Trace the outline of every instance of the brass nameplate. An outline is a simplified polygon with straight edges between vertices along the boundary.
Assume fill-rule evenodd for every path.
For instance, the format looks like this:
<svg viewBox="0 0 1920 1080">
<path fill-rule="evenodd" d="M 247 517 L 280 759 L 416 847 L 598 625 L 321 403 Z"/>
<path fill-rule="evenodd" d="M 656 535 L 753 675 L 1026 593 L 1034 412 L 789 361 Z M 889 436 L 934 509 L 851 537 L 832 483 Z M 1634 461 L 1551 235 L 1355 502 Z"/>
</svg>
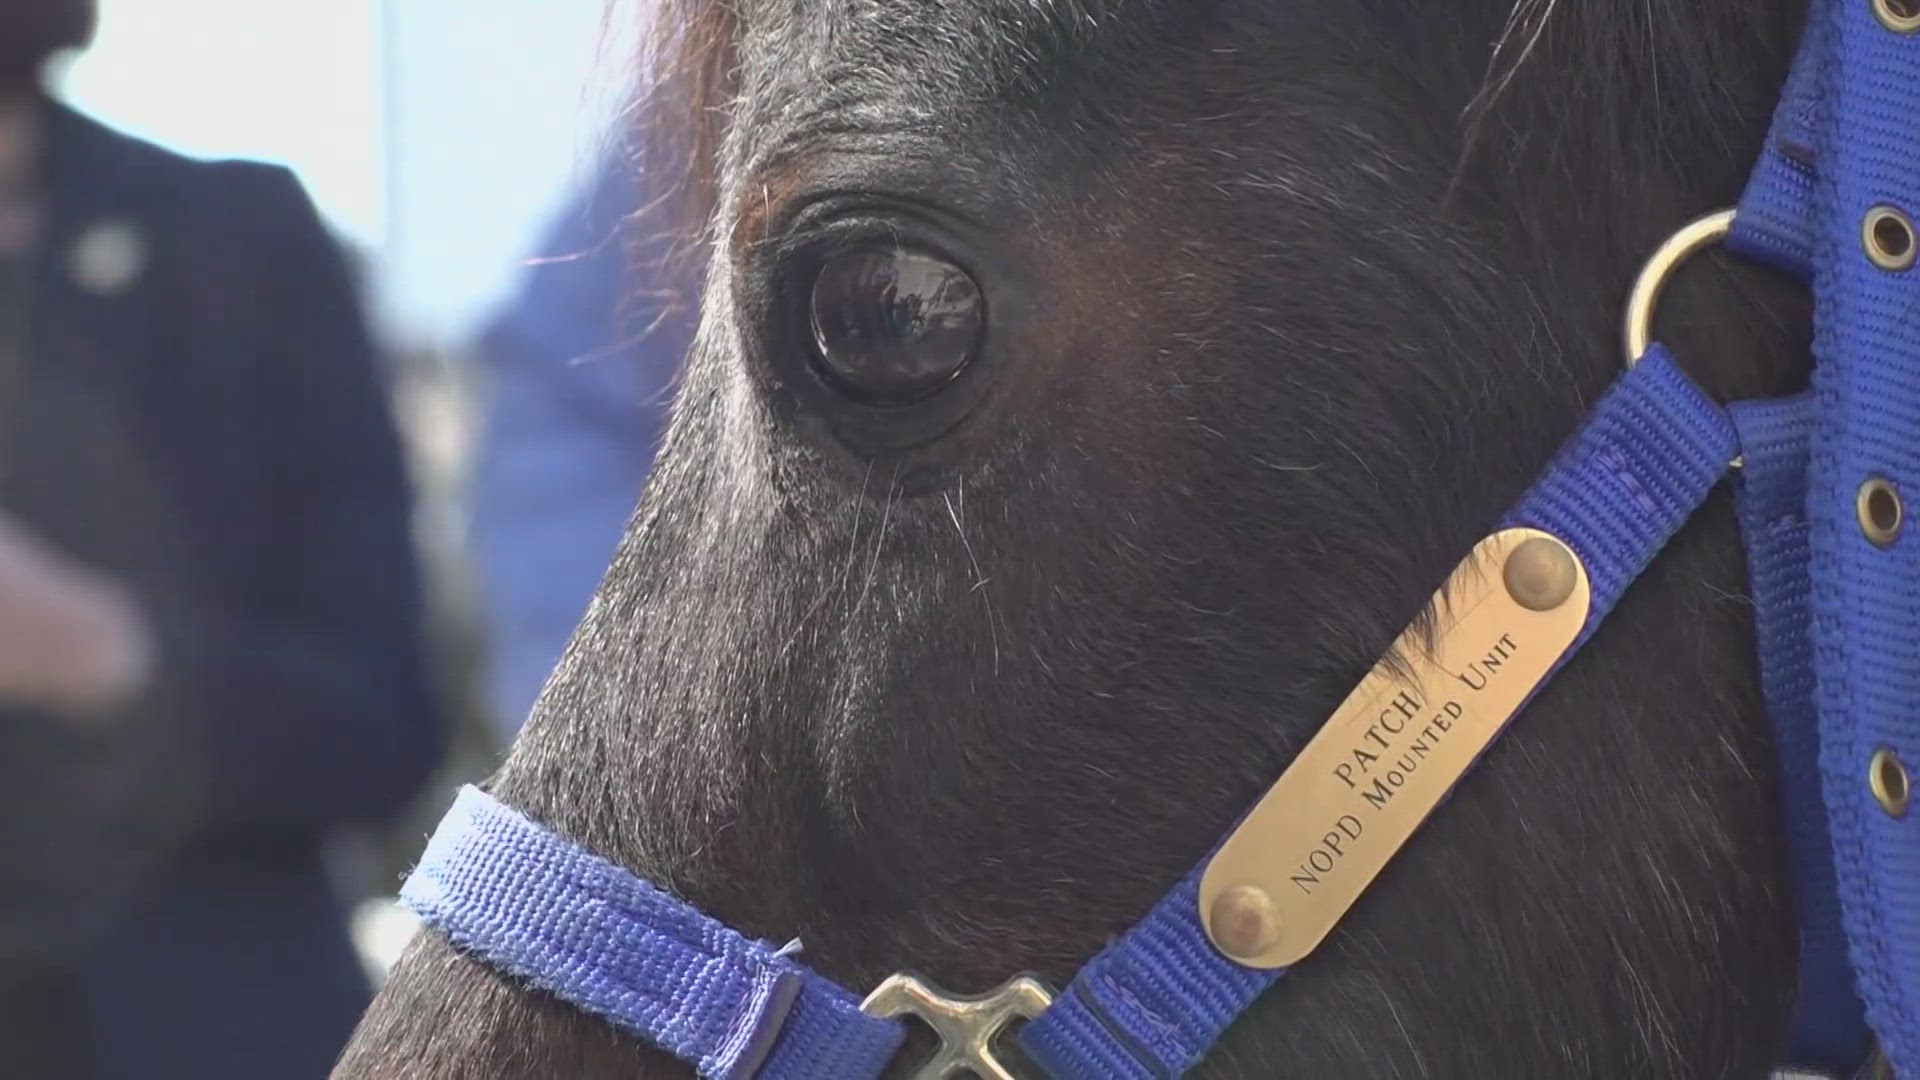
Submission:
<svg viewBox="0 0 1920 1080">
<path fill-rule="evenodd" d="M 1488 537 L 1459 565 L 1434 600 L 1438 631 L 1408 628 L 1395 643 L 1394 653 L 1366 676 L 1212 858 L 1199 886 L 1200 917 L 1213 944 L 1234 961 L 1256 968 L 1289 967 L 1311 952 L 1510 720 L 1578 636 L 1590 607 L 1590 583 L 1576 555 L 1559 540 L 1534 529 L 1509 529 Z"/>
</svg>

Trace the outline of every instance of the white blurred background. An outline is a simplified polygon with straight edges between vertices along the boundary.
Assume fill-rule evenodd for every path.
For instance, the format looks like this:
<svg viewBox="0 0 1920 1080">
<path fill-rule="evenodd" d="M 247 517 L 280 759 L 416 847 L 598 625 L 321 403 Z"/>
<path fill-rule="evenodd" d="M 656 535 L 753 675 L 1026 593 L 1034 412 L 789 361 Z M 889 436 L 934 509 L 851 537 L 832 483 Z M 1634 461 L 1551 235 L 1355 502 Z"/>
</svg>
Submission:
<svg viewBox="0 0 1920 1080">
<path fill-rule="evenodd" d="M 61 89 L 74 104 L 111 125 L 193 155 L 246 157 L 286 164 L 297 172 L 333 225 L 368 257 L 376 314 L 389 337 L 408 349 L 457 338 L 500 296 L 533 233 L 584 167 L 624 89 L 634 20 L 604 0 L 102 0 L 97 44 L 61 73 Z"/>
</svg>

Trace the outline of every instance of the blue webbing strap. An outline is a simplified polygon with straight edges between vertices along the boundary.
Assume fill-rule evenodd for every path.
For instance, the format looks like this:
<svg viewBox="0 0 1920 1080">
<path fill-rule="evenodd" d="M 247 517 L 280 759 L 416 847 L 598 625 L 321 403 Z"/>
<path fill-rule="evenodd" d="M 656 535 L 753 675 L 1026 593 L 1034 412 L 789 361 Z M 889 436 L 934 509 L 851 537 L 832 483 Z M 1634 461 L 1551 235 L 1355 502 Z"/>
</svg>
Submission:
<svg viewBox="0 0 1920 1080">
<path fill-rule="evenodd" d="M 1920 492 L 1920 296 L 1913 272 L 1890 273 L 1871 264 L 1861 242 L 1861 223 L 1869 209 L 1884 202 L 1920 212 L 1920 41 L 1881 27 L 1869 3 L 1830 3 L 1835 42 L 1822 93 L 1828 102 L 1829 128 L 1821 178 L 1825 204 L 1815 259 L 1814 388 L 1820 405 L 1809 490 L 1813 622 L 1825 795 L 1843 912 L 1858 987 L 1888 1060 L 1903 1078 L 1920 1072 L 1920 817 L 1895 820 L 1879 810 L 1866 780 L 1876 749 L 1889 746 L 1907 763 L 1920 765 L 1920 563 L 1912 531 L 1885 550 L 1869 542 L 1856 523 L 1856 492 L 1873 475 L 1891 478 L 1911 495 Z"/>
<path fill-rule="evenodd" d="M 1614 385 L 1579 432 L 1509 515 L 1504 524 L 1534 526 L 1560 537 L 1579 554 L 1592 582 L 1589 619 L 1573 649 L 1590 635 L 1630 584 L 1706 497 L 1738 450 L 1729 416 L 1681 374 L 1663 348 L 1656 346 Z M 1147 1080 L 1176 1076 L 1193 1066 L 1224 1031 L 1281 973 L 1252 971 L 1224 958 L 1208 941 L 1197 915 L 1197 884 L 1204 862 L 1138 923 L 1089 962 L 1053 1007 L 1022 1030 L 1021 1043 L 1031 1058 L 1057 1080 Z"/>
<path fill-rule="evenodd" d="M 904 1037 L 903 1025 L 863 1014 L 857 998 L 764 943 L 751 940 L 611 863 L 568 843 L 473 787 L 464 787 L 401 892 L 401 899 L 460 948 L 695 1065 L 702 1077 L 728 1080 L 878 1077 Z"/>
<path fill-rule="evenodd" d="M 1227 960 L 1212 947 L 1199 920 L 1198 883 L 1205 866 L 1204 860 L 1155 906 L 1148 915 L 1086 964 L 1054 1004 L 1022 1030 L 1019 1043 L 1033 1061 L 1057 1080 L 1157 1080 L 1178 1075 L 1196 1064 L 1227 1027 L 1285 972 L 1252 970 Z"/>
<path fill-rule="evenodd" d="M 1811 281 L 1815 240 L 1813 210 L 1821 155 L 1822 133 L 1826 128 L 1822 87 L 1831 50 L 1831 21 L 1819 16 L 1818 6 L 1826 0 L 1815 0 L 1797 53 L 1773 116 L 1765 147 L 1748 180 L 1726 246 L 1745 257 L 1770 265 L 1804 282 Z"/>
<path fill-rule="evenodd" d="M 1861 239 L 1864 216 L 1876 205 L 1920 213 L 1920 35 L 1890 30 L 1864 0 L 1815 0 L 1789 95 L 1776 115 L 1770 146 L 1744 194 L 1731 243 L 1811 282 L 1814 297 L 1815 423 L 1807 497 L 1811 618 L 1822 787 L 1837 889 L 1857 989 L 1885 1053 L 1899 1076 L 1920 1075 L 1920 814 L 1896 819 L 1881 811 L 1866 780 L 1874 752 L 1889 748 L 1911 767 L 1920 763 L 1920 565 L 1912 528 L 1884 549 L 1867 540 L 1856 523 L 1855 494 L 1869 477 L 1886 477 L 1910 497 L 1920 490 L 1920 273 L 1882 269 L 1870 260 Z"/>
<path fill-rule="evenodd" d="M 752 941 L 613 864 L 576 847 L 474 788 L 463 788 L 402 891 L 403 900 L 458 947 L 697 1066 L 702 1076 L 731 1079 L 876 1078 L 904 1039 L 901 1024 L 865 1016 L 854 996 L 762 942 Z M 1614 387 L 1505 523 L 1543 528 L 1567 541 L 1583 559 L 1592 584 L 1592 604 L 1582 642 L 1724 472 L 1736 444 L 1728 415 L 1694 388 L 1657 346 Z M 1020 1039 L 1034 1060 L 1056 1077 L 1096 1080 L 1173 1076 L 1189 1068 L 1278 975 L 1231 964 L 1211 948 L 1197 918 L 1197 869 L 1141 922 L 1088 964 L 1052 1008 L 1025 1028 Z"/>
<path fill-rule="evenodd" d="M 1738 403 L 1729 409 L 1739 433 L 1745 467 L 1738 475 L 1736 504 L 1748 559 L 1762 688 L 1773 724 L 1773 740 L 1779 763 L 1778 788 L 1793 877 L 1800 938 L 1797 1006 L 1784 1060 L 1796 1066 L 1848 1076 L 1868 1058 L 1870 1038 L 1848 958 L 1821 791 L 1809 603 L 1807 503 L 1807 470 L 1815 419 L 1815 403 L 1809 394 L 1772 402 Z"/>
</svg>

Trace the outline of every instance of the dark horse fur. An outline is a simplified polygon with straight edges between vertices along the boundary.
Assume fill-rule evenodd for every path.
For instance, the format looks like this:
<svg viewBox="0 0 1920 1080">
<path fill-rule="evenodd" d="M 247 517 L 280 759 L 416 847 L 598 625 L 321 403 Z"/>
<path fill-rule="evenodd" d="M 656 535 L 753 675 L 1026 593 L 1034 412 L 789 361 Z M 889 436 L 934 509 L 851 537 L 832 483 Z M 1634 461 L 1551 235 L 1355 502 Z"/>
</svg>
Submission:
<svg viewBox="0 0 1920 1080">
<path fill-rule="evenodd" d="M 1525 487 L 1619 367 L 1618 312 L 1636 265 L 1673 226 L 1734 199 L 1757 152 L 1804 13 L 1793 0 L 1345 0 L 676 0 L 655 122 L 675 120 L 714 210 L 701 329 L 664 457 L 599 597 L 492 790 L 537 819 L 761 938 L 805 940 L 805 960 L 855 989 L 907 968 L 969 993 L 1031 968 L 1056 984 L 1150 908 L 1265 788 L 1470 546 Z M 1212 1077 L 1753 1078 L 1778 1053 L 1793 992 L 1793 933 L 1740 552 L 1723 490 L 1631 591 L 1601 634 L 1514 726 L 1320 948 L 1240 1020 L 1200 1071 Z M 656 1077 L 686 1072 L 604 1024 L 490 971 L 423 933 L 345 1053 L 338 1077 Z M 950 253 L 978 277 L 992 312 L 980 359 L 936 400 L 907 410 L 871 411 L 831 393 L 808 369 L 804 290 L 824 251 L 898 237 Z M 1707 261 L 1667 301 L 1666 335 L 1705 384 L 1730 397 L 1778 393 L 1801 377 L 1805 303 L 1794 290 L 1726 262 Z"/>
</svg>

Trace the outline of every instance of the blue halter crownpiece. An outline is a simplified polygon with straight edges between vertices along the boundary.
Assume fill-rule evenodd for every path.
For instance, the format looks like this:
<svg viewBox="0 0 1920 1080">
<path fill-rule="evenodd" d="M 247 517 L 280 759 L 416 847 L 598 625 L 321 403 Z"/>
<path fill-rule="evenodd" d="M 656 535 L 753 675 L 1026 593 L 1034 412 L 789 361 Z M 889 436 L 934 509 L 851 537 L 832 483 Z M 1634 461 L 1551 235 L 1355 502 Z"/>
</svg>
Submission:
<svg viewBox="0 0 1920 1080">
<path fill-rule="evenodd" d="M 1730 410 L 1741 436 L 1745 464 L 1736 493 L 1736 507 L 1747 551 L 1763 692 L 1768 705 L 1779 764 L 1778 783 L 1800 930 L 1798 1005 L 1787 1049 L 1792 1062 L 1843 1076 L 1863 1059 L 1871 1040 L 1848 960 L 1822 798 L 1810 631 L 1806 484 L 1816 405 L 1810 394 L 1780 401 L 1739 403 Z"/>
<path fill-rule="evenodd" d="M 1868 214 L 1920 198 L 1920 37 L 1876 0 L 1812 0 L 1809 24 L 1770 133 L 1735 220 L 1729 246 L 1808 281 L 1815 297 L 1814 390 L 1793 399 L 1719 407 L 1695 388 L 1657 345 L 1621 379 L 1505 521 L 1552 532 L 1576 551 L 1592 580 L 1591 606 L 1577 649 L 1741 453 L 1746 461 L 1735 495 L 1752 576 L 1762 681 L 1781 762 L 1780 788 L 1801 928 L 1799 999 L 1783 1077 L 1848 1077 L 1868 1062 L 1875 1033 L 1897 1076 L 1920 1075 L 1920 819 L 1876 796 L 1867 779 L 1876 754 L 1920 764 L 1920 543 L 1903 534 L 1870 536 L 1858 521 L 1861 485 L 1873 479 L 1920 492 L 1920 273 L 1868 255 Z M 866 1016 L 853 996 L 765 943 L 752 941 L 623 870 L 564 841 L 472 788 L 463 790 L 401 896 L 460 948 L 676 1055 L 710 1078 L 877 1078 L 903 1039 L 899 1022 Z M 1186 1071 L 1282 972 L 1244 968 L 1214 949 L 1199 921 L 1197 868 L 1134 927 L 1098 954 L 1019 1038 L 1033 1061 L 1058 1080 L 1150 1080 Z"/>
<path fill-rule="evenodd" d="M 1762 622 L 1762 663 L 1784 771 L 1782 787 L 1802 925 L 1801 993 L 1793 1046 L 1799 1059 L 1840 1069 L 1859 1058 L 1871 1027 L 1898 1076 L 1920 1075 L 1920 820 L 1883 811 L 1868 783 L 1875 753 L 1888 750 L 1906 763 L 1920 763 L 1920 556 L 1910 536 L 1878 544 L 1859 524 L 1861 485 L 1879 477 L 1909 492 L 1920 491 L 1920 279 L 1913 270 L 1882 267 L 1869 253 L 1868 216 L 1881 206 L 1912 212 L 1920 205 L 1920 37 L 1889 8 L 1868 0 L 1815 0 L 1791 76 L 1728 241 L 1733 249 L 1807 281 L 1814 295 L 1813 394 L 1766 423 L 1782 444 L 1780 491 L 1766 496 L 1800 533 L 1759 549 L 1756 513 L 1744 512 Z"/>
</svg>

